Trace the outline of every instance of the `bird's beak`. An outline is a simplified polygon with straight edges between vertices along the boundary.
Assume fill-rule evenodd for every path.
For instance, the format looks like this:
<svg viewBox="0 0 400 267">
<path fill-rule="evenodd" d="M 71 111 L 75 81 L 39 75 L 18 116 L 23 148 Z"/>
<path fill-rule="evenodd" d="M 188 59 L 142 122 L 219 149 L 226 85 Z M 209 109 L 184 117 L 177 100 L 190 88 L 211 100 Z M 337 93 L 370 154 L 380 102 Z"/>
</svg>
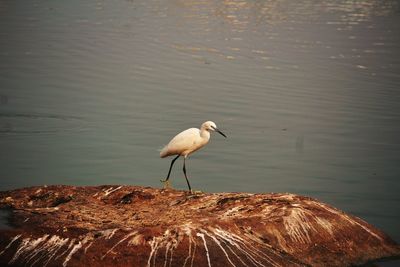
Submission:
<svg viewBox="0 0 400 267">
<path fill-rule="evenodd" d="M 216 131 L 220 134 L 226 138 L 228 137 L 218 129 L 216 127 L 215 130 Z"/>
<path fill-rule="evenodd" d="M 216 128 L 213 126 L 210 127 L 215 131 L 219 133 L 226 138 L 228 137 L 223 133 L 217 128 Z"/>
</svg>

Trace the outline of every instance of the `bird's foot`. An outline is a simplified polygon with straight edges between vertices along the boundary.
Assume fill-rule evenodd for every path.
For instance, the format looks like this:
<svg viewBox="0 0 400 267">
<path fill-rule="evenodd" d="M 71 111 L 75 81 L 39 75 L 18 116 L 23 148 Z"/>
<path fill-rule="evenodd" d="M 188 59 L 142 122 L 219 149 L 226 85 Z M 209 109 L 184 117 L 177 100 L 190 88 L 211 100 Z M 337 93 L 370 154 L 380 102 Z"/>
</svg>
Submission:
<svg viewBox="0 0 400 267">
<path fill-rule="evenodd" d="M 189 189 L 191 190 L 187 191 L 189 195 L 198 195 L 203 194 L 205 193 L 199 190 L 195 190 Z"/>
<path fill-rule="evenodd" d="M 172 187 L 169 181 L 170 180 L 160 180 L 160 183 L 161 181 L 164 185 L 163 188 L 166 189 L 172 189 Z"/>
</svg>

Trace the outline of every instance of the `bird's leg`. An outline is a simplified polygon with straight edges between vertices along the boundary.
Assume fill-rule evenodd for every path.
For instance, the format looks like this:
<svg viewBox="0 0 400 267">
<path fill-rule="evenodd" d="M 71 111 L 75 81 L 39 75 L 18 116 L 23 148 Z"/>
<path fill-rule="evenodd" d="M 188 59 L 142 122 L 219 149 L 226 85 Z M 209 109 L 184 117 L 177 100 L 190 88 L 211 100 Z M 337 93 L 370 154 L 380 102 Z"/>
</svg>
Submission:
<svg viewBox="0 0 400 267">
<path fill-rule="evenodd" d="M 185 156 L 184 158 L 183 171 L 187 182 L 190 193 L 192 193 L 192 190 L 188 179 L 187 177 L 185 164 L 186 158 Z"/>
<path fill-rule="evenodd" d="M 164 183 L 164 188 L 169 188 L 170 186 L 169 179 L 172 168 L 174 163 L 180 156 L 181 155 L 177 155 L 172 161 L 170 165 L 170 166 L 167 177 L 165 180 L 159 180 Z"/>
</svg>

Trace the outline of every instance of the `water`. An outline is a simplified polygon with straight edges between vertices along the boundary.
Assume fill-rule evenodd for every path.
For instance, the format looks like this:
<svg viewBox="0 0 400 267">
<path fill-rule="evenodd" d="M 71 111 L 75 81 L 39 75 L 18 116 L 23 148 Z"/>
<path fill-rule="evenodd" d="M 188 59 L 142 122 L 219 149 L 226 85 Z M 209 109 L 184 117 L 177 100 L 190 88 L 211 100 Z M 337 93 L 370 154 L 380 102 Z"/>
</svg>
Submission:
<svg viewBox="0 0 400 267">
<path fill-rule="evenodd" d="M 160 179 L 165 177 L 170 161 L 158 158 L 159 149 L 177 133 L 189 127 L 197 127 L 206 120 L 214 120 L 229 139 L 214 135 L 210 144 L 192 156 L 187 165 L 192 186 L 203 191 L 291 192 L 311 196 L 362 218 L 382 229 L 399 242 L 400 198 L 400 91 L 400 3 L 394 0 L 334 1 L 291 0 L 259 1 L 252 0 L 224 1 L 201 0 L 77 1 L 16 1 L 0 1 L 0 190 L 34 185 L 53 184 L 87 185 L 108 184 L 129 184 L 160 187 Z M 179 161 L 170 178 L 176 188 L 187 189 Z"/>
</svg>

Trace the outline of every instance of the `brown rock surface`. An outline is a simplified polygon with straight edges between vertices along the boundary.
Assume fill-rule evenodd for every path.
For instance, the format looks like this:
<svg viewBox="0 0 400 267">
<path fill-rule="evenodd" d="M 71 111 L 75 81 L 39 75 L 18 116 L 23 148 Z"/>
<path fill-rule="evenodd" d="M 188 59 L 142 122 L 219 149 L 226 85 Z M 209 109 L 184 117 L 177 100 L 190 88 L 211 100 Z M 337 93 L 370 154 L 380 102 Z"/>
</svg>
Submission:
<svg viewBox="0 0 400 267">
<path fill-rule="evenodd" d="M 183 191 L 154 189 L 134 186 L 103 186 L 93 187 L 50 186 L 26 188 L 0 193 L 0 208 L 9 210 L 8 220 L 13 227 L 0 229 L 0 265 L 29 266 L 309 266 L 342 266 L 359 265 L 382 257 L 400 256 L 400 247 L 382 232 L 358 218 L 344 213 L 330 206 L 310 198 L 289 194 L 265 194 L 223 193 L 190 195 Z"/>
</svg>

